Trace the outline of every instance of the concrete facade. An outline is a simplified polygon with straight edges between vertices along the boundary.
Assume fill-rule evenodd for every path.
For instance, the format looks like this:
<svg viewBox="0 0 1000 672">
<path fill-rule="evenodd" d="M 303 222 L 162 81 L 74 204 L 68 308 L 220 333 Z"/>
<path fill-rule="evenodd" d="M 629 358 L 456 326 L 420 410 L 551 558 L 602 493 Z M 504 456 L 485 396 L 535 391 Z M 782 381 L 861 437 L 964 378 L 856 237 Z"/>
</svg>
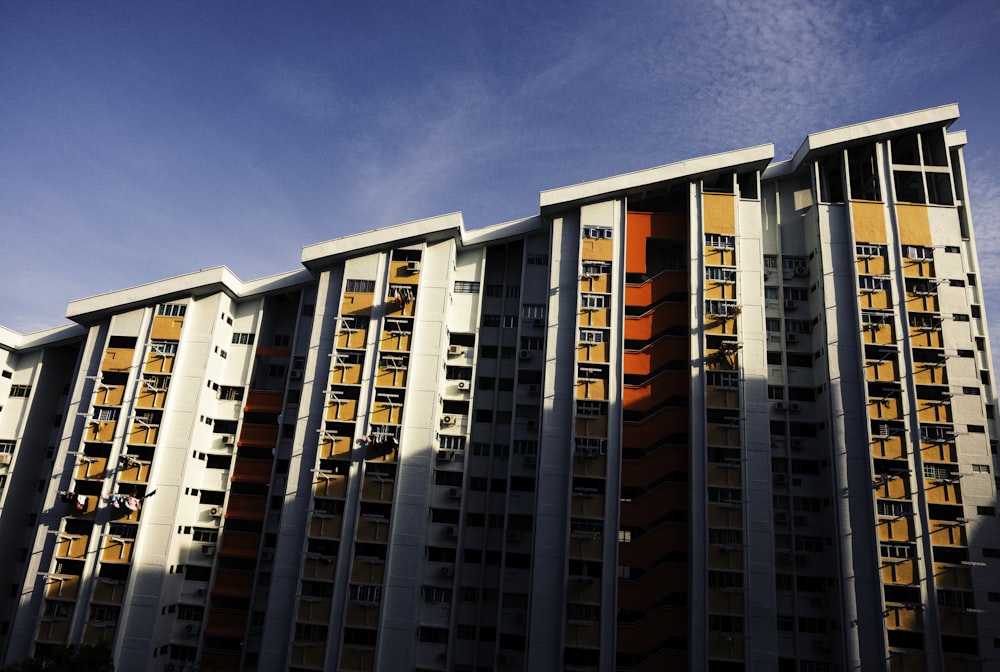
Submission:
<svg viewBox="0 0 1000 672">
<path fill-rule="evenodd" d="M 538 215 L 471 232 L 454 213 L 304 247 L 299 270 L 247 283 L 220 267 L 70 303 L 71 325 L 28 336 L 0 329 L 0 565 L 11 586 L 0 604 L 0 662 L 9 663 L 63 644 L 109 644 L 120 668 L 159 670 L 706 670 L 989 670 L 998 658 L 1000 596 L 996 397 L 962 153 L 965 134 L 949 130 L 959 113 L 954 104 L 809 135 L 789 161 L 775 162 L 767 144 L 541 193 Z"/>
</svg>

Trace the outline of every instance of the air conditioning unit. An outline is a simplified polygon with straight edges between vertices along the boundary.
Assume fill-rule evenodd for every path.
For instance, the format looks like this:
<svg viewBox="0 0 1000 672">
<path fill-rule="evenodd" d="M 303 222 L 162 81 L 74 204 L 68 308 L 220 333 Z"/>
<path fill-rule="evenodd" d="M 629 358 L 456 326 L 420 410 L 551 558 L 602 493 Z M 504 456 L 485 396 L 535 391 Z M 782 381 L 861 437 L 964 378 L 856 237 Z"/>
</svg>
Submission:
<svg viewBox="0 0 1000 672">
<path fill-rule="evenodd" d="M 460 390 L 468 390 L 470 386 L 470 382 L 468 381 L 462 380 L 457 383 L 457 388 Z"/>
<path fill-rule="evenodd" d="M 202 546 L 201 551 L 203 555 L 208 556 L 214 556 L 216 550 L 214 546 Z"/>
<path fill-rule="evenodd" d="M 301 380 L 303 374 L 301 369 L 292 369 L 290 372 L 290 380 Z"/>
<path fill-rule="evenodd" d="M 541 390 L 541 388 L 539 384 L 531 384 L 528 386 L 528 390 L 530 394 L 539 394 Z"/>
<path fill-rule="evenodd" d="M 785 474 L 777 473 L 773 475 L 773 479 L 775 484 L 787 484 L 787 475 Z"/>
<path fill-rule="evenodd" d="M 462 346 L 456 345 L 450 345 L 448 348 L 448 355 L 453 356 L 457 356 L 462 354 L 463 350 Z"/>
<path fill-rule="evenodd" d="M 12 454 L 8 453 L 0 453 L 0 465 L 6 466 L 11 464 L 12 460 Z"/>
<path fill-rule="evenodd" d="M 804 276 L 808 274 L 808 266 L 803 264 L 801 265 L 796 265 L 794 269 L 794 274 L 797 276 Z"/>
<path fill-rule="evenodd" d="M 210 517 L 217 518 L 222 515 L 222 510 L 218 507 L 214 507 L 209 510 Z"/>
<path fill-rule="evenodd" d="M 798 413 L 801 409 L 800 404 L 794 402 L 790 404 L 790 411 Z"/>
<path fill-rule="evenodd" d="M 793 310 L 797 307 L 797 303 L 793 300 L 785 300 L 784 302 L 784 306 L 786 310 Z"/>
<path fill-rule="evenodd" d="M 521 540 L 521 533 L 519 530 L 515 530 L 511 529 L 513 530 L 508 530 L 507 535 L 507 540 L 511 542 L 516 542 Z"/>
<path fill-rule="evenodd" d="M 194 635 L 198 634 L 199 630 L 199 625 L 191 623 L 185 626 L 184 629 L 184 633 L 188 635 Z"/>
<path fill-rule="evenodd" d="M 532 355 L 531 351 L 527 349 L 522 349 L 519 353 L 519 360 L 527 360 L 531 359 Z"/>
<path fill-rule="evenodd" d="M 796 333 L 786 333 L 786 342 L 791 343 L 797 343 L 799 340 L 799 335 Z"/>
<path fill-rule="evenodd" d="M 231 434 L 224 434 L 221 438 L 222 443 L 225 445 L 233 445 L 235 442 L 235 436 Z"/>
<path fill-rule="evenodd" d="M 452 575 L 453 571 L 452 567 L 448 566 L 444 566 L 440 568 L 439 572 L 441 576 L 449 577 Z"/>
<path fill-rule="evenodd" d="M 526 428 L 530 430 L 535 430 L 538 426 L 538 422 L 535 420 L 528 420 L 526 424 Z"/>
<path fill-rule="evenodd" d="M 526 466 L 534 466 L 537 464 L 537 460 L 536 456 L 532 455 L 526 455 L 523 459 L 523 464 Z"/>
<path fill-rule="evenodd" d="M 445 426 L 450 426 L 455 424 L 455 416 L 451 415 L 441 415 L 441 424 Z"/>
<path fill-rule="evenodd" d="M 457 531 L 455 527 L 454 526 L 450 526 L 445 528 L 445 536 L 449 537 L 453 537 L 457 536 Z"/>
<path fill-rule="evenodd" d="M 786 410 L 786 405 L 784 402 L 780 401 L 774 404 L 774 409 L 778 411 L 782 411 Z"/>
<path fill-rule="evenodd" d="M 802 450 L 805 446 L 805 440 L 797 438 L 793 438 L 791 442 L 791 446 L 793 450 Z"/>
<path fill-rule="evenodd" d="M 407 262 L 406 267 L 407 271 L 412 273 L 419 272 L 421 267 L 421 261 L 411 260 Z"/>
<path fill-rule="evenodd" d="M 452 498 L 458 498 L 461 496 L 461 492 L 460 488 L 456 487 L 453 487 L 449 489 L 449 496 Z"/>
<path fill-rule="evenodd" d="M 776 511 L 774 517 L 777 522 L 781 522 L 783 523 L 788 522 L 789 518 L 789 514 L 784 511 Z"/>
</svg>

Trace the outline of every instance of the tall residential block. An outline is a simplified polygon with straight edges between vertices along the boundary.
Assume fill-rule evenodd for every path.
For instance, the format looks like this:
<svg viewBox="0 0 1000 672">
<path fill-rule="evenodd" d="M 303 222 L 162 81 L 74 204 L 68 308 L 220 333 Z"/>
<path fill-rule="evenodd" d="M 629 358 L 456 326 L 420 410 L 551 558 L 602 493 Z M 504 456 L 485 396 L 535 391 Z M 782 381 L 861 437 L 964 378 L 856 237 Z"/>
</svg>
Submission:
<svg viewBox="0 0 1000 672">
<path fill-rule="evenodd" d="M 27 336 L 0 329 L 0 577 L 0 661 L 10 663 L 67 644 L 109 644 L 120 669 L 139 670 L 677 670 L 813 672 L 860 670 L 986 672 L 1000 664 L 1000 527 L 998 523 L 996 390 L 962 154 L 966 135 L 949 130 L 959 113 L 954 104 L 809 135 L 791 159 L 775 163 L 768 144 L 543 192 L 537 216 L 467 232 L 459 215 L 445 215 L 305 246 L 299 270 L 246 283 L 221 267 L 69 303 L 70 325 Z"/>
</svg>

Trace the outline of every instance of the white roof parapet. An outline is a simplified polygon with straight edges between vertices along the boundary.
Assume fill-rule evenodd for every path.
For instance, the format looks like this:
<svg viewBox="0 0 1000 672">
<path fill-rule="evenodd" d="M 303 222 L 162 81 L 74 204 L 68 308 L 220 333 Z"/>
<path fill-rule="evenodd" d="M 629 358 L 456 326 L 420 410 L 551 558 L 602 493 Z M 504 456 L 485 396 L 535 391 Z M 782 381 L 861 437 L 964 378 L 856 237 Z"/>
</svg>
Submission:
<svg viewBox="0 0 1000 672">
<path fill-rule="evenodd" d="M 946 142 L 949 147 L 964 147 L 967 143 L 967 133 L 964 129 L 959 131 L 954 131 L 946 133 Z"/>
<path fill-rule="evenodd" d="M 542 220 L 538 215 L 488 226 L 464 232 L 463 245 L 468 246 L 487 243 L 506 238 L 529 234 L 541 229 Z"/>
<path fill-rule="evenodd" d="M 943 125 L 947 127 L 960 117 L 957 103 L 902 114 L 819 132 L 808 135 L 793 157 L 793 170 L 798 168 L 810 155 L 839 145 L 854 144 L 869 138 L 894 134 L 905 131 L 917 131 L 923 128 Z"/>
<path fill-rule="evenodd" d="M 26 334 L 22 334 L 4 327 L 0 326 L 0 347 L 11 350 L 20 351 L 83 337 L 86 333 L 86 329 L 76 324 L 67 324 Z"/>
<path fill-rule="evenodd" d="M 303 265 L 312 270 L 330 261 L 356 254 L 367 249 L 402 246 L 419 242 L 439 240 L 451 237 L 464 238 L 464 226 L 461 212 L 455 212 L 346 236 L 310 245 L 303 248 L 301 259 Z"/>
<path fill-rule="evenodd" d="M 234 298 L 242 298 L 250 295 L 268 292 L 309 282 L 313 276 L 306 270 L 300 269 L 244 283 L 228 267 L 220 266 L 111 292 L 73 301 L 68 304 L 66 315 L 69 319 L 84 324 L 101 315 L 159 302 L 206 295 L 223 291 Z"/>
<path fill-rule="evenodd" d="M 774 143 L 768 143 L 747 148 L 695 158 L 658 167 L 641 170 L 611 177 L 544 191 L 540 195 L 540 204 L 543 209 L 552 206 L 568 204 L 575 201 L 589 201 L 613 194 L 625 192 L 666 182 L 719 171 L 725 169 L 751 166 L 762 169 L 774 158 Z"/>
</svg>

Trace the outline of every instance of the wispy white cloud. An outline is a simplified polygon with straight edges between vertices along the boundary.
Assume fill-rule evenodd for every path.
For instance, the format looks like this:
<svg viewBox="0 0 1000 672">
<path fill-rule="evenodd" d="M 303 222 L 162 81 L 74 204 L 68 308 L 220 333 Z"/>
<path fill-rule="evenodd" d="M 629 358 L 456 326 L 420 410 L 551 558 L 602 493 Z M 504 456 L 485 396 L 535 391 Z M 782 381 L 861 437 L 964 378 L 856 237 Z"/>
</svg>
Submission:
<svg viewBox="0 0 1000 672">
<path fill-rule="evenodd" d="M 334 118 L 340 110 L 342 102 L 331 83 L 331 79 L 320 70 L 293 66 L 283 61 L 270 61 L 259 68 L 254 74 L 256 83 L 265 99 L 290 114 L 310 120 L 328 120 Z"/>
</svg>

